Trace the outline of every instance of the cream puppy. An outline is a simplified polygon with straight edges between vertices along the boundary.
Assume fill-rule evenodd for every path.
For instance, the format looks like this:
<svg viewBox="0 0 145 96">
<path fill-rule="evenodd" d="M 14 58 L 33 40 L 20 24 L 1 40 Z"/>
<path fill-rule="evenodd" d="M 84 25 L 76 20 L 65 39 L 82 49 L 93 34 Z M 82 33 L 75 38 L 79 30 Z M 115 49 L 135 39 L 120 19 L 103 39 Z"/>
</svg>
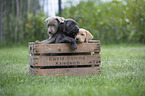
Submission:
<svg viewBox="0 0 145 96">
<path fill-rule="evenodd" d="M 87 42 L 87 44 L 89 40 L 93 39 L 93 35 L 88 31 L 82 28 L 81 29 L 80 27 L 79 32 L 76 37 L 75 39 L 77 43 L 82 43 Z"/>
</svg>

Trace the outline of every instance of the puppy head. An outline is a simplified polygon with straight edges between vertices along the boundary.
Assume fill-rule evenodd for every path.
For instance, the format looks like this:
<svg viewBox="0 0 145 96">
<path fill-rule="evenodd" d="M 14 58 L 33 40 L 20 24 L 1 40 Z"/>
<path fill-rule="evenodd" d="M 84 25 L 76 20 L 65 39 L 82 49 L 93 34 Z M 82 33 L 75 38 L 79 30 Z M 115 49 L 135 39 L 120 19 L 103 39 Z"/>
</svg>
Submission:
<svg viewBox="0 0 145 96">
<path fill-rule="evenodd" d="M 55 17 L 50 17 L 45 20 L 45 22 L 48 28 L 48 32 L 46 33 L 48 33 L 51 38 L 52 36 L 53 35 L 57 32 L 58 26 L 60 22 L 64 22 L 64 18 L 63 17 L 53 16 Z"/>
<path fill-rule="evenodd" d="M 79 29 L 79 33 L 77 34 L 76 38 L 75 38 L 77 43 L 80 43 L 87 42 L 92 39 L 93 39 L 93 35 L 88 31 L 84 29 Z"/>
<path fill-rule="evenodd" d="M 64 28 L 63 32 L 65 32 L 65 34 L 73 38 L 75 38 L 77 34 L 79 31 L 79 27 L 77 26 L 77 22 L 75 20 L 71 19 L 66 19 L 64 22 Z"/>
</svg>

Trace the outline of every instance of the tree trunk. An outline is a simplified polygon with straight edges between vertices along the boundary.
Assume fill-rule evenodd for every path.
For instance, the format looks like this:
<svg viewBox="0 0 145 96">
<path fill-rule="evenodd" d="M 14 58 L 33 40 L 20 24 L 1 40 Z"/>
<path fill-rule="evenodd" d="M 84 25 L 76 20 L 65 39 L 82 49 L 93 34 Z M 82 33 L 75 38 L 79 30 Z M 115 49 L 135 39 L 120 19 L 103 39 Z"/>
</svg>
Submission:
<svg viewBox="0 0 145 96">
<path fill-rule="evenodd" d="M 22 0 L 20 0 L 20 11 L 19 15 L 20 13 L 19 18 L 19 23 L 20 27 L 19 25 L 20 30 L 19 33 L 19 40 L 20 42 L 23 37 L 23 27 L 22 29 L 23 25 L 22 27 L 23 21 L 22 11 L 23 3 L 22 5 Z"/>
<path fill-rule="evenodd" d="M 61 0 L 59 0 L 59 4 L 58 2 L 59 8 L 59 16 L 63 15 L 62 14 L 61 2 Z"/>
<path fill-rule="evenodd" d="M 8 4 L 7 8 L 7 12 L 6 19 L 7 17 L 6 21 L 7 23 L 6 27 L 7 25 L 6 30 L 6 35 L 5 33 L 6 37 L 6 39 L 9 40 L 5 42 L 8 43 L 9 43 L 10 40 L 11 42 L 11 35 L 10 37 L 11 31 L 10 33 L 11 28 L 10 27 L 11 21 L 10 17 L 11 9 L 10 11 L 11 7 L 9 6 L 11 6 L 10 2 L 6 2 L 7 6 Z"/>
<path fill-rule="evenodd" d="M 19 2 L 20 1 L 16 0 L 17 8 L 17 10 L 16 21 L 15 34 L 15 44 L 17 41 L 17 36 L 18 24 L 19 12 Z"/>
<path fill-rule="evenodd" d="M 27 16 L 29 14 L 30 8 L 30 0 L 28 0 L 28 5 Z"/>
<path fill-rule="evenodd" d="M 3 32 L 2 28 L 3 20 L 3 0 L 2 0 L 0 6 L 1 4 L 1 12 L 0 13 L 1 13 L 0 26 L 0 33 L 1 31 L 0 35 L 1 39 L 0 38 L 2 44 L 3 36 Z"/>
</svg>

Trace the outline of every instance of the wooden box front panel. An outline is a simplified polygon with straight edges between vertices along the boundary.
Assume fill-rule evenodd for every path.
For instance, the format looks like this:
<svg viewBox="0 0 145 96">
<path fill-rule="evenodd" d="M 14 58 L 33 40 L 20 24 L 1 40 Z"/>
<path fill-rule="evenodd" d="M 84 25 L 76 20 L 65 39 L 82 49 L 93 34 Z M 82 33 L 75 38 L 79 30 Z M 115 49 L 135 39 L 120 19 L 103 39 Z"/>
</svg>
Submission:
<svg viewBox="0 0 145 96">
<path fill-rule="evenodd" d="M 29 45 L 29 52 L 30 54 L 34 54 L 49 53 L 78 53 L 93 52 L 100 52 L 100 41 L 95 41 L 97 42 L 87 43 L 83 43 L 77 44 L 77 50 L 73 50 L 71 49 L 70 44 L 65 43 L 51 44 L 37 44 L 33 42 L 30 42 Z"/>
<path fill-rule="evenodd" d="M 100 59 L 100 55 L 98 54 L 94 54 L 96 55 L 82 55 L 70 56 L 72 55 L 68 56 L 47 56 L 33 55 L 35 56 L 31 55 L 29 57 L 29 64 L 33 66 L 65 66 L 80 65 L 100 65 L 101 61 Z"/>
<path fill-rule="evenodd" d="M 66 75 L 77 76 L 87 76 L 95 74 L 100 73 L 100 67 L 88 67 L 84 68 L 68 68 L 54 69 L 36 69 L 30 68 L 30 74 L 34 75 L 49 76 L 51 75 L 56 76 Z"/>
<path fill-rule="evenodd" d="M 53 44 L 37 44 L 33 42 L 29 42 L 29 51 L 30 55 L 29 58 L 30 70 L 30 74 L 37 75 L 48 76 L 52 75 L 54 76 L 65 75 L 69 75 L 74 76 L 72 75 L 85 76 L 92 75 L 98 73 L 100 73 L 101 70 L 99 65 L 101 64 L 101 61 L 99 53 L 100 51 L 100 41 L 98 40 L 93 40 L 89 42 L 91 43 L 83 43 L 77 44 L 77 50 L 73 50 L 70 48 L 70 44 L 65 43 Z M 46 56 L 47 53 L 73 53 L 73 55 L 63 56 Z M 92 52 L 96 53 L 94 55 L 90 55 L 91 51 Z"/>
</svg>

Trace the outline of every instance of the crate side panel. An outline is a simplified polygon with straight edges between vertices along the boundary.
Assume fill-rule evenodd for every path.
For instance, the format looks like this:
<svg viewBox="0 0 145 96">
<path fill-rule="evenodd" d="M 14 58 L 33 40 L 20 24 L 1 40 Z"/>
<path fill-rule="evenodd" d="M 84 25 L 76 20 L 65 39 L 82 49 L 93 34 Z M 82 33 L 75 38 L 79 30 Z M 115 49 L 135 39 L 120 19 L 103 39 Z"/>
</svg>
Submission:
<svg viewBox="0 0 145 96">
<path fill-rule="evenodd" d="M 30 67 L 29 68 L 29 74 L 32 75 L 37 75 L 35 73 L 35 69 L 34 69 Z"/>
<path fill-rule="evenodd" d="M 36 60 L 34 58 L 35 56 L 34 57 L 31 53 L 29 56 L 29 65 L 34 66 L 35 62 L 34 64 L 34 59 L 35 61 L 36 63 Z"/>
<path fill-rule="evenodd" d="M 77 50 L 72 50 L 70 46 L 70 44 L 61 43 L 63 44 L 60 43 L 58 44 L 34 44 L 34 52 L 35 54 L 46 53 L 76 53 L 91 52 L 100 52 L 100 43 L 83 43 L 77 44 Z"/>
<path fill-rule="evenodd" d="M 34 72 L 30 72 L 36 75 L 47 76 L 53 75 L 56 76 L 66 75 L 77 76 L 87 76 L 99 73 L 101 72 L 100 69 L 100 67 L 88 67 L 84 68 L 68 68 L 54 69 L 37 69 L 29 68 L 33 70 L 30 70 Z"/>
<path fill-rule="evenodd" d="M 29 42 L 29 52 L 30 54 L 34 54 L 34 42 Z"/>
<path fill-rule="evenodd" d="M 96 55 L 85 55 L 69 56 L 41 56 L 35 55 L 33 58 L 31 55 L 31 59 L 32 58 L 35 60 L 31 60 L 35 62 L 31 62 L 30 66 L 31 65 L 36 66 L 64 66 L 79 65 L 99 65 L 101 64 L 100 55 L 98 54 L 94 54 Z"/>
</svg>

